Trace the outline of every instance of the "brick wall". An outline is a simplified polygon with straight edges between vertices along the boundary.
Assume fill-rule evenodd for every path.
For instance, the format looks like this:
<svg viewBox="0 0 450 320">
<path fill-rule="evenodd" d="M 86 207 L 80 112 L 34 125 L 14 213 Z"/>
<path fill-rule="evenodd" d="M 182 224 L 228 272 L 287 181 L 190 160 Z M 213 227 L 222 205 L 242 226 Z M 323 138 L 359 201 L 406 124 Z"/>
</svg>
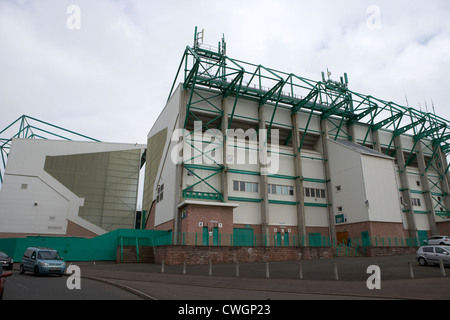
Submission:
<svg viewBox="0 0 450 320">
<path fill-rule="evenodd" d="M 418 249 L 418 247 L 369 247 L 365 248 L 365 256 L 369 257 L 382 256 L 389 256 L 400 255 L 415 254 Z M 362 249 L 361 247 L 360 250 Z"/>
<path fill-rule="evenodd" d="M 256 262 L 289 261 L 315 259 L 328 259 L 332 257 L 332 252 L 331 248 L 317 247 L 228 247 L 177 246 L 164 246 L 155 248 L 156 254 L 155 263 L 160 263 L 164 260 L 164 264 L 171 265 L 181 264 L 185 262 L 189 265 L 198 264 L 208 264 L 210 259 L 214 264 L 241 262 L 239 263 Z"/>
</svg>

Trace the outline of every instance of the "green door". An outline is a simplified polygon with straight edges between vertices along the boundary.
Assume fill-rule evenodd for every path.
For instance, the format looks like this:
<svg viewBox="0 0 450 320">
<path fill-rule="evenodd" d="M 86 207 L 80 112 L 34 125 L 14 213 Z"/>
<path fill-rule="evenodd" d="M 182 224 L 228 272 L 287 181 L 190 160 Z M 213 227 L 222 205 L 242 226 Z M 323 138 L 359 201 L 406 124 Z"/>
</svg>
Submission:
<svg viewBox="0 0 450 320">
<path fill-rule="evenodd" d="M 287 232 L 285 232 L 284 237 L 284 246 L 289 246 L 289 233 Z"/>
<path fill-rule="evenodd" d="M 366 247 L 369 246 L 370 246 L 371 243 L 369 233 L 368 231 L 363 231 L 362 233 L 361 231 L 362 245 Z"/>
<path fill-rule="evenodd" d="M 241 228 L 234 228 L 233 231 L 233 245 L 236 246 L 253 246 L 254 244 L 254 233 L 253 229 Z"/>
<path fill-rule="evenodd" d="M 281 246 L 281 232 L 277 232 L 276 237 L 276 246 Z"/>
<path fill-rule="evenodd" d="M 317 247 L 322 246 L 321 235 L 320 233 L 309 233 L 309 241 L 310 247 Z"/>
<path fill-rule="evenodd" d="M 213 230 L 213 244 L 214 246 L 218 246 L 219 244 L 219 229 L 218 227 L 214 227 Z"/>
<path fill-rule="evenodd" d="M 203 239 L 202 243 L 204 246 L 208 246 L 209 244 L 209 231 L 208 227 L 203 227 Z"/>
<path fill-rule="evenodd" d="M 418 235 L 418 241 L 419 241 L 418 245 L 421 246 L 425 245 L 427 244 L 428 236 L 428 232 L 425 230 L 419 230 L 417 231 Z"/>
</svg>

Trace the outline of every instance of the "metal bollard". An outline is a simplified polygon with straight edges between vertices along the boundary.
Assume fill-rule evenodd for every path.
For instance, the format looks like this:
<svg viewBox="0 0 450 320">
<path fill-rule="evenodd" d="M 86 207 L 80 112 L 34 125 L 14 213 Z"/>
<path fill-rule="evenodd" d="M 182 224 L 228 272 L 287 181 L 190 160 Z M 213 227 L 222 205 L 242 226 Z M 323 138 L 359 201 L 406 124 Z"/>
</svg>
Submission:
<svg viewBox="0 0 450 320">
<path fill-rule="evenodd" d="M 338 268 L 336 262 L 334 265 L 334 276 L 335 280 L 339 280 L 338 272 Z"/>
<path fill-rule="evenodd" d="M 269 279 L 270 277 L 269 267 L 269 263 L 266 263 L 266 278 Z"/>
<path fill-rule="evenodd" d="M 186 267 L 186 261 L 183 262 L 183 267 L 182 274 L 185 275 L 186 275 L 187 272 Z"/>
<path fill-rule="evenodd" d="M 410 277 L 412 279 L 414 279 L 414 275 L 412 267 L 412 263 L 410 262 L 408 262 Z"/>
<path fill-rule="evenodd" d="M 300 262 L 298 265 L 299 269 L 298 270 L 299 273 L 298 274 L 300 280 L 303 279 L 303 275 L 302 266 Z"/>
<path fill-rule="evenodd" d="M 446 277 L 446 274 L 442 258 L 439 263 L 440 265 L 441 275 L 442 277 Z"/>
<path fill-rule="evenodd" d="M 236 261 L 236 277 L 239 278 L 239 270 L 240 272 L 239 267 L 239 263 L 240 262 Z"/>
<path fill-rule="evenodd" d="M 209 260 L 209 274 L 208 272 L 209 276 L 212 276 L 212 262 L 210 258 Z"/>
<path fill-rule="evenodd" d="M 162 260 L 161 269 L 161 273 L 164 273 L 165 271 L 165 267 L 164 260 Z"/>
</svg>

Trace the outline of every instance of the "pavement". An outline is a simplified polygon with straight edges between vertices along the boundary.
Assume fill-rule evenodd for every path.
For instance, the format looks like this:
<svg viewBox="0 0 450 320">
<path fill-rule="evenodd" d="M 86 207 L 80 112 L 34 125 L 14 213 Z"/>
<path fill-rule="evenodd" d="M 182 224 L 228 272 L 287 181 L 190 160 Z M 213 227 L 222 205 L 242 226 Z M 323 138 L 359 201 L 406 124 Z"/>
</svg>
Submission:
<svg viewBox="0 0 450 320">
<path fill-rule="evenodd" d="M 338 258 L 322 260 L 311 260 L 258 263 L 203 265 L 167 265 L 139 263 L 91 262 L 71 262 L 80 267 L 82 279 L 88 278 L 109 283 L 134 293 L 141 299 L 154 300 L 255 300 L 265 299 L 282 300 L 290 299 L 294 300 L 307 299 L 321 300 L 326 299 L 396 299 L 419 300 L 448 300 L 450 296 L 450 267 L 444 268 L 445 276 L 439 266 L 419 266 L 412 254 L 407 256 Z M 377 281 L 373 270 L 367 269 L 371 266 L 378 266 L 379 287 L 373 288 Z"/>
</svg>

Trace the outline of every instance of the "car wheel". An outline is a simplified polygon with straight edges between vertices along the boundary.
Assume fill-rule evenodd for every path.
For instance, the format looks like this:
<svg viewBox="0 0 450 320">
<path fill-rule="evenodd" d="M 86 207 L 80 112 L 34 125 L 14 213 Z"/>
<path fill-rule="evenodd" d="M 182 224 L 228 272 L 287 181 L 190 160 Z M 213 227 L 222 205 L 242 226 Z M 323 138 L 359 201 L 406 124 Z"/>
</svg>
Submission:
<svg viewBox="0 0 450 320">
<path fill-rule="evenodd" d="M 24 274 L 25 272 L 23 264 L 22 266 L 21 264 L 19 269 L 20 269 L 19 273 L 20 271 L 20 274 Z"/>
<path fill-rule="evenodd" d="M 421 257 L 418 259 L 419 264 L 422 266 L 426 266 L 427 264 L 427 262 L 425 258 Z"/>
<path fill-rule="evenodd" d="M 35 266 L 34 269 L 34 274 L 35 276 L 39 276 L 39 270 L 38 266 Z"/>
</svg>

